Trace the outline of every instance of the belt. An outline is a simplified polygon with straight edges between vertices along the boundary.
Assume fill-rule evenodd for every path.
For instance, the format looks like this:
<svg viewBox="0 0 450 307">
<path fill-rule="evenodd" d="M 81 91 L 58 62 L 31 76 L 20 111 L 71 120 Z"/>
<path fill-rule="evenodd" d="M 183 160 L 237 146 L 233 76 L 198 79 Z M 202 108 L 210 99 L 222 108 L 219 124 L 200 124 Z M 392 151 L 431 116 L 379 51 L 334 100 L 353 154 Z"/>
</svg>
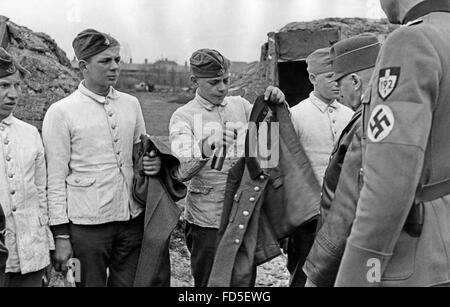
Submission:
<svg viewBox="0 0 450 307">
<path fill-rule="evenodd" d="M 448 179 L 437 183 L 426 185 L 423 186 L 419 188 L 417 193 L 416 194 L 416 201 L 419 202 L 427 202 L 438 199 L 445 196 L 450 194 L 450 179 Z"/>
</svg>

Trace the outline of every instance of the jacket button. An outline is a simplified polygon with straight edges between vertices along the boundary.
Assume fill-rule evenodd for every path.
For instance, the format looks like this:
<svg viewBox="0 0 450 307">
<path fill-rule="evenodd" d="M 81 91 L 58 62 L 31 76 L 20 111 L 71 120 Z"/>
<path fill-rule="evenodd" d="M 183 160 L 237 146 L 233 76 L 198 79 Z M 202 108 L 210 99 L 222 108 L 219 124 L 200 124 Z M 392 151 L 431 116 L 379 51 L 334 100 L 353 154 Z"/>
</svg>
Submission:
<svg viewBox="0 0 450 307">
<path fill-rule="evenodd" d="M 249 211 L 243 211 L 243 215 L 245 216 L 249 216 L 250 212 L 249 214 Z"/>
<path fill-rule="evenodd" d="M 238 226 L 240 230 L 246 229 L 245 228 L 245 226 L 241 224 L 241 225 Z"/>
<path fill-rule="evenodd" d="M 251 202 L 255 202 L 256 199 L 253 197 L 252 197 L 248 200 Z"/>
<path fill-rule="evenodd" d="M 234 242 L 235 244 L 239 244 L 240 242 L 239 238 L 238 240 L 237 238 Z"/>
<path fill-rule="evenodd" d="M 255 192 L 259 192 L 260 190 L 260 188 L 259 187 L 255 187 L 254 190 Z"/>
</svg>

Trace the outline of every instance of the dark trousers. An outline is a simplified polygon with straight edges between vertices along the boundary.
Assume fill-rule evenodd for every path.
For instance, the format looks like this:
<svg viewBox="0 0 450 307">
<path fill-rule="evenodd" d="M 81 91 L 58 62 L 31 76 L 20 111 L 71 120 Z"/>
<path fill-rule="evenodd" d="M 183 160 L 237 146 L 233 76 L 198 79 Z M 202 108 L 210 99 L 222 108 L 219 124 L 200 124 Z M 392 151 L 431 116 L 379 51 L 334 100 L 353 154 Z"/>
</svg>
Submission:
<svg viewBox="0 0 450 307">
<path fill-rule="evenodd" d="M 43 287 L 43 278 L 45 271 L 44 269 L 39 271 L 26 274 L 16 273 L 4 273 L 3 280 L 1 286 L 4 287 L 15 287 L 13 288 L 22 287 Z"/>
<path fill-rule="evenodd" d="M 132 287 L 134 282 L 142 242 L 144 222 L 144 213 L 132 220 L 124 222 L 115 222 L 99 225 L 70 225 L 71 239 L 74 257 L 80 261 L 81 269 L 81 282 L 76 284 L 79 287 Z M 108 268 L 109 274 L 106 273 Z"/>
<path fill-rule="evenodd" d="M 186 223 L 185 234 L 186 244 L 191 254 L 191 268 L 195 287 L 207 287 L 208 280 L 211 272 L 216 250 L 216 244 L 218 229 L 205 228 L 188 223 Z"/>
<path fill-rule="evenodd" d="M 290 287 L 304 287 L 307 279 L 306 275 L 303 271 L 303 266 L 312 247 L 316 235 L 318 218 L 314 218 L 297 228 L 295 232 L 290 236 L 288 246 L 288 256 L 287 267 L 289 272 L 291 276 L 290 281 Z"/>
</svg>

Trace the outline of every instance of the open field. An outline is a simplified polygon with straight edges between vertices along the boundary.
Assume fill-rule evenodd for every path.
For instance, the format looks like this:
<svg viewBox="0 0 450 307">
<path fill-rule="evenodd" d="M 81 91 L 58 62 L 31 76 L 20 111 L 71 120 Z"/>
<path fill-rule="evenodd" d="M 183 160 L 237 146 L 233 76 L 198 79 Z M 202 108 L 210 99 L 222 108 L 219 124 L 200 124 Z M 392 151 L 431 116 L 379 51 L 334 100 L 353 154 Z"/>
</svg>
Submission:
<svg viewBox="0 0 450 307">
<path fill-rule="evenodd" d="M 169 96 L 172 94 L 144 93 L 132 93 L 138 98 L 141 103 L 148 133 L 164 140 L 168 142 L 168 129 L 170 118 L 174 111 L 186 102 L 186 97 Z M 190 271 L 189 251 L 187 249 L 184 242 L 184 237 L 182 227 L 182 222 L 179 227 L 173 234 L 170 247 L 171 251 L 172 279 L 172 286 L 178 287 L 183 286 L 193 286 L 193 280 Z M 263 265 L 258 268 L 257 286 L 274 287 L 284 287 L 288 285 L 289 278 L 289 274 L 286 269 L 286 257 L 283 255 Z"/>
</svg>

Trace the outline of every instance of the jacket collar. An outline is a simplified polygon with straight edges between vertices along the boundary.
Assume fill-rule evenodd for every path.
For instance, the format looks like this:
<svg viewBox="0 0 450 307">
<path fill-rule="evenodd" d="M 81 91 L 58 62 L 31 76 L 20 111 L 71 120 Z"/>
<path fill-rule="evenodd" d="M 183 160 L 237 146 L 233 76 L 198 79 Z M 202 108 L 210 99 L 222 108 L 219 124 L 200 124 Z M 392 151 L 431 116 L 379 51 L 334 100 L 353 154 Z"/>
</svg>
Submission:
<svg viewBox="0 0 450 307">
<path fill-rule="evenodd" d="M 118 97 L 117 91 L 112 87 L 110 87 L 110 91 L 106 97 L 102 96 L 99 95 L 91 91 L 84 86 L 84 81 L 82 81 L 79 85 L 78 90 L 84 95 L 94 100 L 99 103 L 103 104 L 105 103 L 107 98 L 110 99 L 117 99 Z"/>
<path fill-rule="evenodd" d="M 197 89 L 196 96 L 196 98 L 195 98 L 203 107 L 209 111 L 211 111 L 216 107 L 220 106 L 221 107 L 225 107 L 228 103 L 225 98 L 220 105 L 216 105 L 210 102 L 201 96 L 199 94 Z"/>
<path fill-rule="evenodd" d="M 430 13 L 435 12 L 450 12 L 450 1 L 446 0 L 427 0 L 418 4 L 411 9 L 406 15 L 402 23 L 402 24 L 406 24 L 410 22 L 420 18 Z"/>
<path fill-rule="evenodd" d="M 312 92 L 310 95 L 310 101 L 323 113 L 325 113 L 330 107 L 334 109 L 338 109 L 340 107 L 336 100 L 334 101 L 330 104 L 328 104 L 324 102 L 320 99 Z"/>
<path fill-rule="evenodd" d="M 13 123 L 13 114 L 10 114 L 10 115 L 1 121 L 0 123 L 6 126 L 11 126 Z"/>
</svg>

